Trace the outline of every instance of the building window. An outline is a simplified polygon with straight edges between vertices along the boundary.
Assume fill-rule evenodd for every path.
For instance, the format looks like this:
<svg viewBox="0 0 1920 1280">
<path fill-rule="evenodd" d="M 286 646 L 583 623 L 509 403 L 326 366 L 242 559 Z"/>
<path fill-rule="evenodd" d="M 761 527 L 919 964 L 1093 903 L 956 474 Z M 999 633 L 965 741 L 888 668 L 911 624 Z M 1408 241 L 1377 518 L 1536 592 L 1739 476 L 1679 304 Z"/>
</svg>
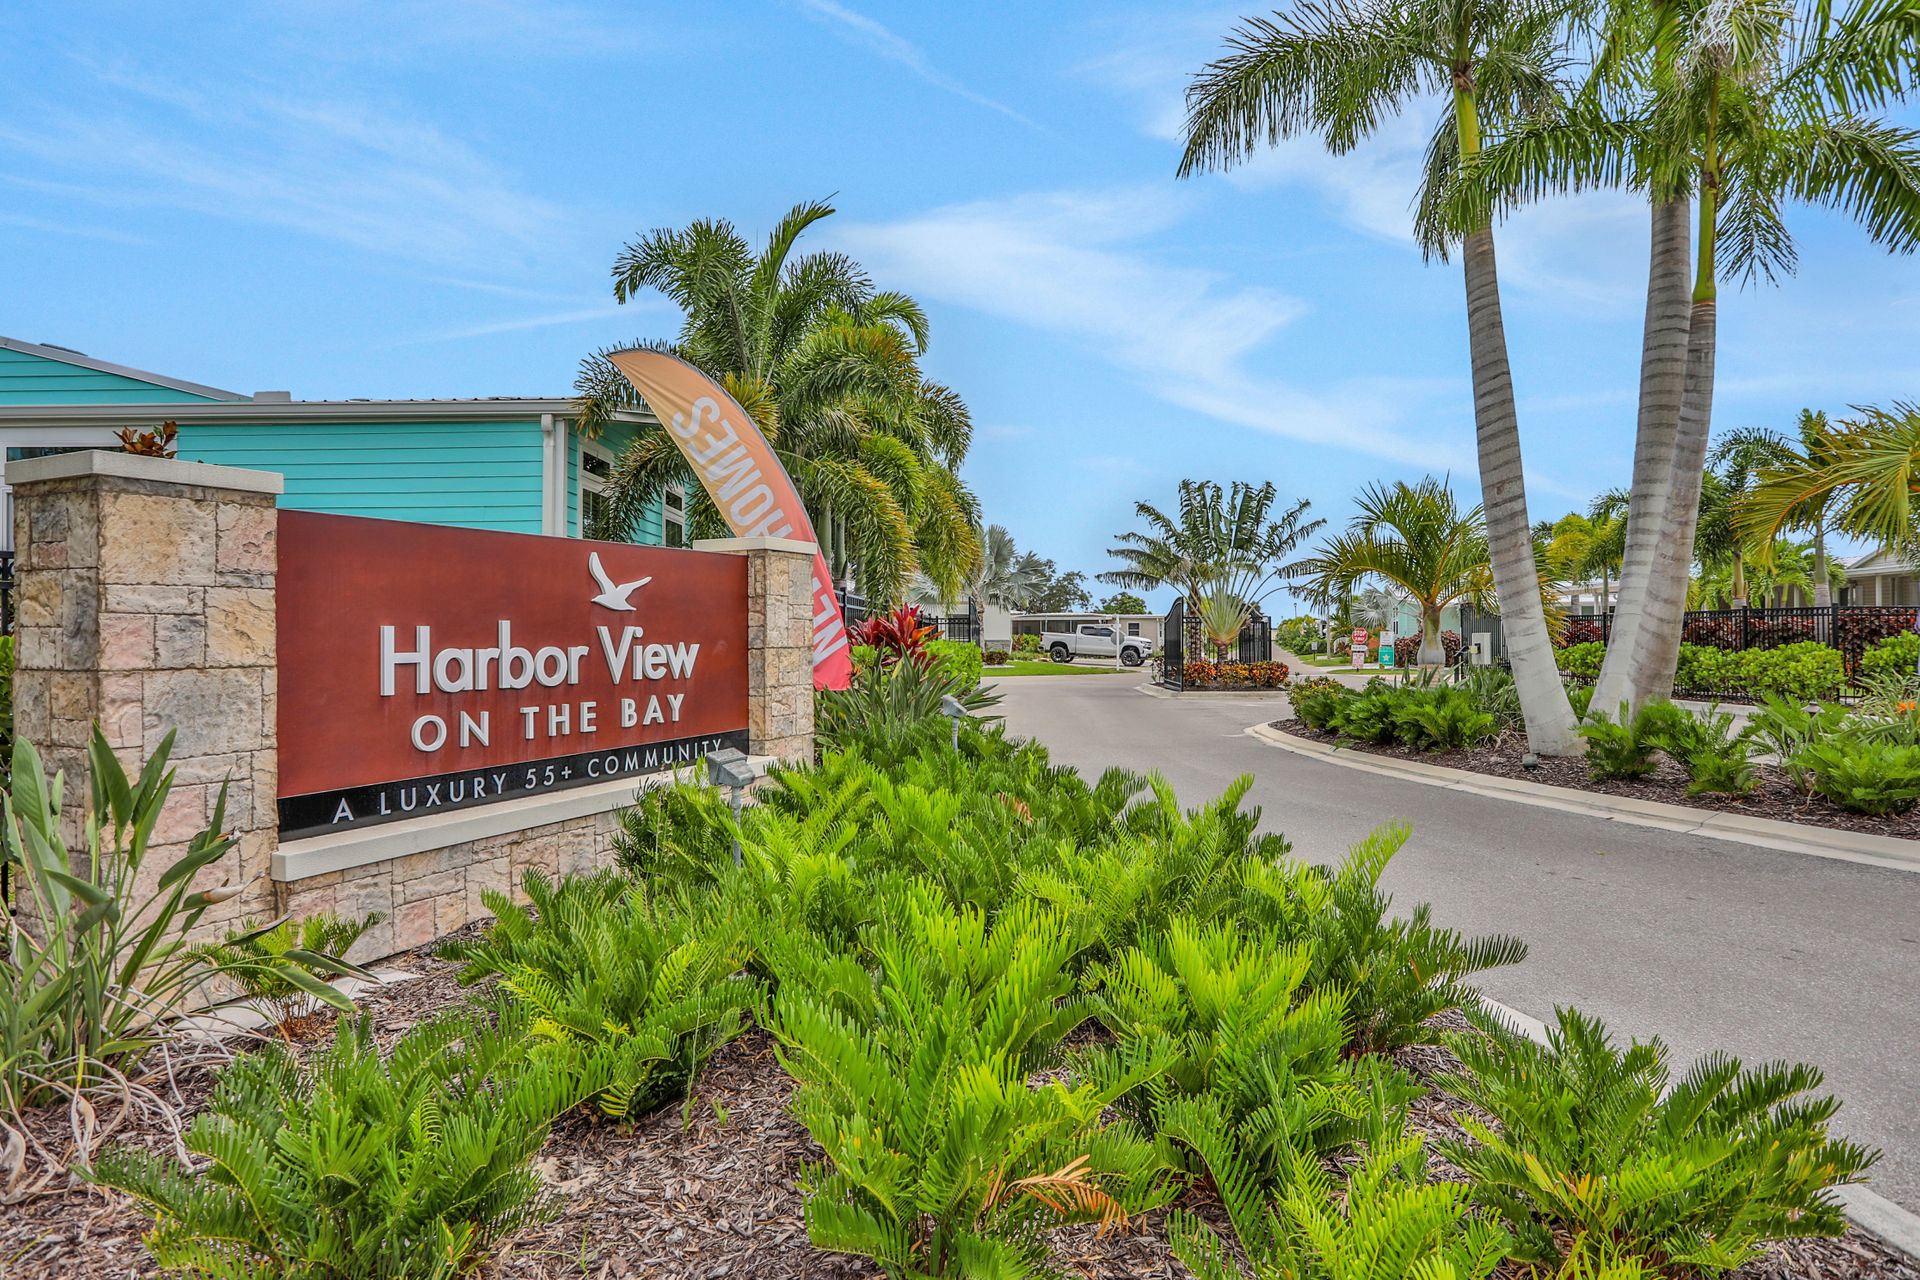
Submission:
<svg viewBox="0 0 1920 1280">
<path fill-rule="evenodd" d="M 579 466 L 580 502 L 580 536 L 592 538 L 609 536 L 606 526 L 610 508 L 606 493 L 614 463 L 611 451 L 594 442 L 581 440 Z"/>
<path fill-rule="evenodd" d="M 1137 636 L 1141 634 L 1141 624 L 1137 622 L 1129 622 L 1127 625 L 1127 634 L 1131 636 Z"/>
<path fill-rule="evenodd" d="M 664 491 L 662 498 L 663 532 L 663 545 L 673 548 L 688 546 L 686 531 L 686 503 L 684 490 L 678 484 L 669 484 Z"/>
</svg>

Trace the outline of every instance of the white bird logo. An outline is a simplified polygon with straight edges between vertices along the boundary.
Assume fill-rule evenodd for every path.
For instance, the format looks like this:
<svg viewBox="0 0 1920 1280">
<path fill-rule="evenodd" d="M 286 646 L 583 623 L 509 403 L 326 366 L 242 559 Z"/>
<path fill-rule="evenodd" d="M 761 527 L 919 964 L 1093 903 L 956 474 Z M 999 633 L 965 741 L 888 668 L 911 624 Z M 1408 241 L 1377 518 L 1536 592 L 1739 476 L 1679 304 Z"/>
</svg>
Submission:
<svg viewBox="0 0 1920 1280">
<path fill-rule="evenodd" d="M 592 598 L 592 602 L 612 610 L 623 611 L 635 611 L 637 607 L 629 600 L 633 592 L 651 581 L 650 575 L 621 585 L 614 583 L 607 573 L 597 552 L 590 553 L 589 569 L 601 592 Z"/>
</svg>

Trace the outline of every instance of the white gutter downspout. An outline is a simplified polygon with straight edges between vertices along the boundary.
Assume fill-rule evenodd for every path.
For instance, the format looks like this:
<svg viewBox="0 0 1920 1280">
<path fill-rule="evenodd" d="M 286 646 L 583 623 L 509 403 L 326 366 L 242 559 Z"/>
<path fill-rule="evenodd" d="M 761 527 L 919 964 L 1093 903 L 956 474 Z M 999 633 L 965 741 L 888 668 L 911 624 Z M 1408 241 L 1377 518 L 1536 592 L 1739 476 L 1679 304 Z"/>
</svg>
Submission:
<svg viewBox="0 0 1920 1280">
<path fill-rule="evenodd" d="M 540 420 L 543 435 L 542 520 L 541 525 L 543 534 L 556 535 L 562 531 L 560 510 L 564 491 L 564 477 L 563 460 L 558 447 L 555 419 L 553 413 L 542 413 Z"/>
</svg>

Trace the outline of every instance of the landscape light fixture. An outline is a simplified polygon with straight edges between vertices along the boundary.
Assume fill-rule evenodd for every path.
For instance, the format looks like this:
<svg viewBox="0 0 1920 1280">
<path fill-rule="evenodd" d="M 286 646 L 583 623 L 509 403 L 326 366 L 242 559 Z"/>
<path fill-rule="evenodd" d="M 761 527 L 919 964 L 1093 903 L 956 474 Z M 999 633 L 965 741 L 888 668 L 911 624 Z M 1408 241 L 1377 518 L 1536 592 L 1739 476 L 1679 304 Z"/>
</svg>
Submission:
<svg viewBox="0 0 1920 1280">
<path fill-rule="evenodd" d="M 953 748 L 957 752 L 959 748 L 959 733 L 961 719 L 967 715 L 966 707 L 953 695 L 943 695 L 941 703 L 941 712 L 950 718 L 951 723 Z"/>
<path fill-rule="evenodd" d="M 733 748 L 725 748 L 709 753 L 705 758 L 710 781 L 715 785 L 727 788 L 731 807 L 737 828 L 742 809 L 745 791 L 755 779 L 755 774 L 743 752 Z M 733 842 L 733 857 L 737 867 L 743 864 L 743 854 L 737 833 Z"/>
</svg>

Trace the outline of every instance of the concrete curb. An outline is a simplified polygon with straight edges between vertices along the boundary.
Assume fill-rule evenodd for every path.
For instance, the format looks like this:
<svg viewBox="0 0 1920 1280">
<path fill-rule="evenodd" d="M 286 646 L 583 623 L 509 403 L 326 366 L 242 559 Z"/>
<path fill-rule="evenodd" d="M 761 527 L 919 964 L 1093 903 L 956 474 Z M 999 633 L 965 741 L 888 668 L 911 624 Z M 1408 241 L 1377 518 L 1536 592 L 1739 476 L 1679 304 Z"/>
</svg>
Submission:
<svg viewBox="0 0 1920 1280">
<path fill-rule="evenodd" d="M 1752 846 L 1910 872 L 1920 872 L 1920 842 L 1704 810 L 1669 803 L 1620 797 L 1403 760 L 1312 742 L 1261 723 L 1244 732 L 1270 746 L 1343 767 L 1457 791 L 1635 825 L 1742 843 Z"/>
<path fill-rule="evenodd" d="M 1860 1185 L 1849 1185 L 1835 1188 L 1833 1193 L 1841 1201 L 1845 1214 L 1854 1224 L 1896 1249 L 1916 1259 L 1920 1259 L 1920 1216 Z M 1513 1030 L 1539 1043 L 1546 1043 L 1546 1025 L 1538 1019 L 1483 996 L 1483 1004 L 1496 1018 Z"/>
</svg>

